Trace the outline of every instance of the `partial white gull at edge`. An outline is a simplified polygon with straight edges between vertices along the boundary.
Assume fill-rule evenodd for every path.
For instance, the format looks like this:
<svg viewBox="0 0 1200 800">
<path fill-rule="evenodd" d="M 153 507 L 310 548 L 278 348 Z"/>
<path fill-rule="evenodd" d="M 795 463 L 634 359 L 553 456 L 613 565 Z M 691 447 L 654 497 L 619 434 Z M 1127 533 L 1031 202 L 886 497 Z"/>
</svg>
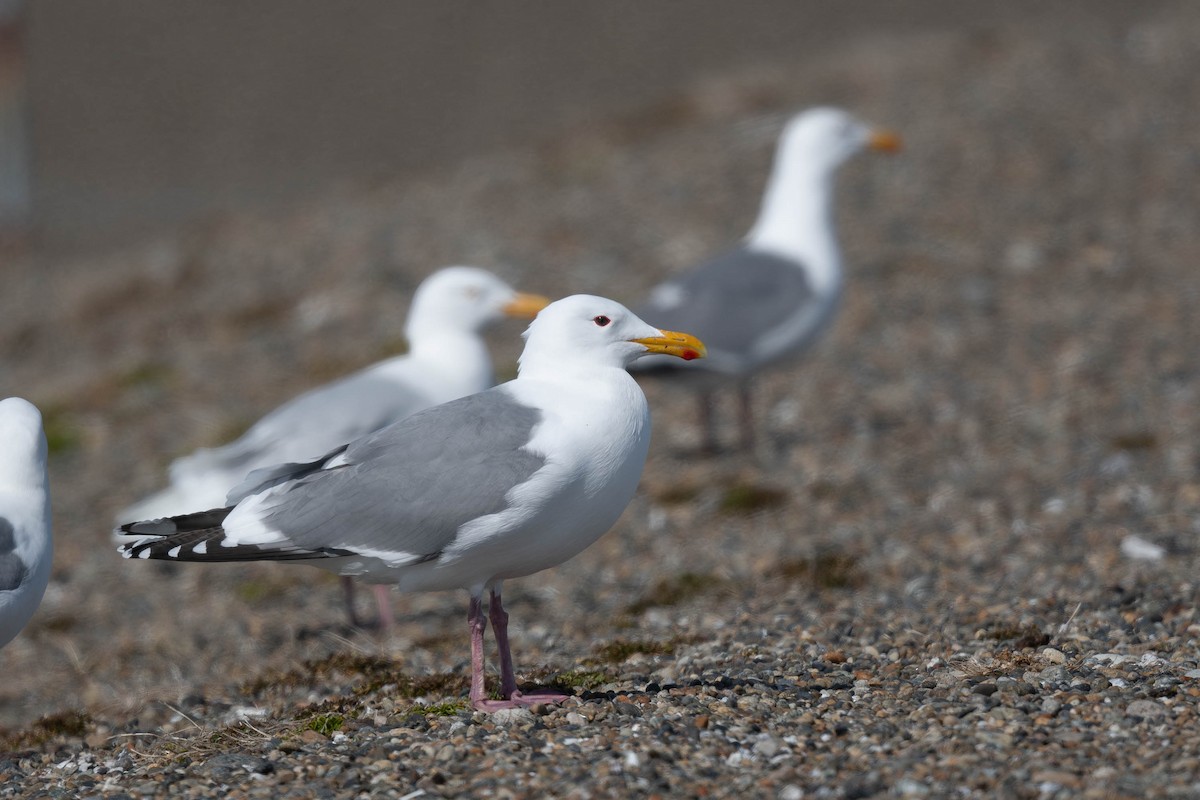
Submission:
<svg viewBox="0 0 1200 800">
<path fill-rule="evenodd" d="M 32 404 L 22 399 L 13 397 L 0 401 L 0 543 L 0 648 L 19 635 L 39 606 L 51 575 L 52 555 L 51 511 L 47 469 L 47 446 L 40 413 Z"/>
</svg>

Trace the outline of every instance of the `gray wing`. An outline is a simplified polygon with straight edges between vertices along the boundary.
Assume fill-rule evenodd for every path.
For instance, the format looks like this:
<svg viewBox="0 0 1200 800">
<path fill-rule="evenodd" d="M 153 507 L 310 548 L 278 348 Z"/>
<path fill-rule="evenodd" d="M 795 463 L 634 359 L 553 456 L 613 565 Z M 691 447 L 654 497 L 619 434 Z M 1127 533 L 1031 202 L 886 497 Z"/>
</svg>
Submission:
<svg viewBox="0 0 1200 800">
<path fill-rule="evenodd" d="M 239 439 L 223 447 L 200 451 L 181 462 L 181 471 L 218 469 L 244 474 L 258 467 L 303 459 L 315 458 L 335 447 L 378 430 L 428 405 L 428 399 L 416 389 L 371 373 L 357 373 L 346 378 L 301 394 L 263 417 Z"/>
<path fill-rule="evenodd" d="M 684 331 L 701 338 L 711 354 L 748 355 L 757 342 L 773 330 L 787 324 L 818 298 L 802 266 L 781 257 L 742 246 L 667 281 L 652 291 L 648 301 L 635 309 L 635 313 L 651 325 L 666 329 Z"/>
<path fill-rule="evenodd" d="M 501 387 L 428 409 L 350 444 L 344 452 L 328 460 L 325 468 L 303 472 L 286 484 L 279 484 L 279 498 L 264 515 L 264 523 L 287 537 L 298 548 L 315 551 L 332 547 L 355 551 L 362 549 L 414 554 L 422 559 L 433 558 L 453 540 L 459 528 L 470 520 L 506 509 L 508 491 L 525 481 L 544 464 L 544 457 L 524 449 L 542 416 L 540 410 L 522 405 Z"/>
</svg>

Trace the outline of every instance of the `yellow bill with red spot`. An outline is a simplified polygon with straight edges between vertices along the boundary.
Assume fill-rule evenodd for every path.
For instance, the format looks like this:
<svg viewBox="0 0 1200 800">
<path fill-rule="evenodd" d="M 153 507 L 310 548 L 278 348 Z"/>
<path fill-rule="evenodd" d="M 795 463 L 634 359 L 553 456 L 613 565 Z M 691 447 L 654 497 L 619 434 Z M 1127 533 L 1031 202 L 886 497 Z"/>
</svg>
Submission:
<svg viewBox="0 0 1200 800">
<path fill-rule="evenodd" d="M 630 340 L 646 347 L 649 353 L 668 355 L 681 358 L 688 361 L 705 357 L 707 353 L 705 345 L 697 338 L 689 334 L 679 332 L 660 330 L 659 335 L 651 337 L 641 338 Z"/>
<path fill-rule="evenodd" d="M 526 293 L 518 293 L 511 301 L 503 307 L 502 312 L 508 316 L 525 319 L 532 319 L 551 302 L 550 298 L 541 295 Z"/>
</svg>

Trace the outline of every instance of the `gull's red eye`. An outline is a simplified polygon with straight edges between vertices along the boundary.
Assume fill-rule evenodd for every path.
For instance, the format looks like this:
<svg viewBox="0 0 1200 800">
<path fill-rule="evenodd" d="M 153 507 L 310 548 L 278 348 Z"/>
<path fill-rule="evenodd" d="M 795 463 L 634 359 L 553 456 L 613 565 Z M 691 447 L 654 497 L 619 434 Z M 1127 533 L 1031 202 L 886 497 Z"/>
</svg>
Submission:
<svg viewBox="0 0 1200 800">
<path fill-rule="evenodd" d="M 610 324 L 611 321 L 609 317 L 604 315 L 597 315 L 593 320 L 596 325 L 600 327 L 604 327 Z"/>
</svg>

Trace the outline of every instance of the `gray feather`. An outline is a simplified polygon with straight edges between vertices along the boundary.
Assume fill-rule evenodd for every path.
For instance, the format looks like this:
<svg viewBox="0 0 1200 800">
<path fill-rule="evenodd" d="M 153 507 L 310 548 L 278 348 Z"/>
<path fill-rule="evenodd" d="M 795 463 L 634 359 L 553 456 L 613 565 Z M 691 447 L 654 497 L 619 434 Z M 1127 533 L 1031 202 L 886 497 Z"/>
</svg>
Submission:
<svg viewBox="0 0 1200 800">
<path fill-rule="evenodd" d="M 657 328 L 685 331 L 700 338 L 712 354 L 746 355 L 767 334 L 788 322 L 812 303 L 820 301 L 807 276 L 802 265 L 775 255 L 741 246 L 665 282 L 664 286 L 677 289 L 684 300 L 677 304 L 657 302 L 655 296 L 635 310 L 636 314 Z M 704 362 L 696 362 L 703 369 Z"/>
<path fill-rule="evenodd" d="M 0 555 L 6 554 L 12 552 L 16 547 L 15 534 L 13 524 L 6 518 L 0 515 Z"/>
<path fill-rule="evenodd" d="M 8 591 L 17 589 L 24 581 L 27 575 L 27 567 L 15 551 L 16 546 L 14 528 L 10 521 L 4 517 L 0 517 L 0 591 Z"/>
<path fill-rule="evenodd" d="M 266 415 L 238 439 L 223 447 L 200 451 L 191 457 L 193 467 L 220 468 L 233 472 L 248 471 L 264 466 L 264 459 L 271 458 L 277 461 L 313 458 L 344 443 L 377 430 L 428 404 L 428 400 L 409 387 L 380 376 L 360 372 L 333 383 L 302 394 Z"/>
<path fill-rule="evenodd" d="M 227 498 L 227 504 L 232 507 L 248 496 L 259 493 L 275 485 L 291 480 L 296 480 L 310 473 L 324 469 L 329 462 L 346 451 L 349 445 L 345 443 L 318 459 L 308 462 L 298 463 L 294 462 L 256 469 L 249 473 L 244 480 L 231 489 Z"/>
<path fill-rule="evenodd" d="M 424 560 L 435 556 L 452 542 L 459 528 L 468 521 L 506 509 L 508 491 L 525 481 L 544 464 L 544 458 L 524 449 L 541 417 L 541 411 L 522 405 L 503 389 L 495 389 L 423 411 L 351 444 L 340 457 L 336 468 L 305 472 L 277 488 L 282 494 L 265 519 L 266 524 L 282 532 L 298 549 L 311 550 L 333 547 L 356 551 L 361 548 L 410 553 Z"/>
<path fill-rule="evenodd" d="M 284 560 L 350 556 L 364 549 L 411 553 L 415 564 L 436 558 L 465 522 L 506 509 L 508 491 L 525 481 L 544 464 L 544 458 L 524 449 L 541 417 L 540 410 L 522 405 L 500 388 L 425 410 L 310 463 L 281 465 L 253 473 L 259 485 L 245 491 L 245 497 L 270 489 L 276 495 L 264 522 L 287 537 L 288 542 L 223 546 L 225 520 L 232 508 L 218 509 L 159 520 L 123 524 L 118 531 L 139 538 L 119 546 L 124 556 L 197 561 Z"/>
</svg>

